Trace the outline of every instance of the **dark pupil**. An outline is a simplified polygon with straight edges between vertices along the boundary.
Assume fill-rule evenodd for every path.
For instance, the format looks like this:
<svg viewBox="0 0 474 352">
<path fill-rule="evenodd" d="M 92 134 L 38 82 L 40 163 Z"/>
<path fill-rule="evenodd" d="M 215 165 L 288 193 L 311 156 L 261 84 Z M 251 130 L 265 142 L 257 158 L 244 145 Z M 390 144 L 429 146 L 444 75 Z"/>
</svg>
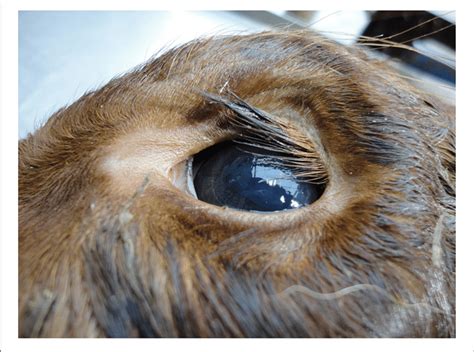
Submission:
<svg viewBox="0 0 474 352">
<path fill-rule="evenodd" d="M 237 209 L 267 212 L 298 208 L 310 204 L 319 198 L 324 190 L 324 187 L 300 180 L 294 174 L 294 170 L 282 164 L 282 157 L 270 153 L 265 150 L 231 142 L 224 142 L 201 152 L 194 157 L 193 165 L 194 185 L 198 199 L 214 205 L 225 206 Z"/>
</svg>

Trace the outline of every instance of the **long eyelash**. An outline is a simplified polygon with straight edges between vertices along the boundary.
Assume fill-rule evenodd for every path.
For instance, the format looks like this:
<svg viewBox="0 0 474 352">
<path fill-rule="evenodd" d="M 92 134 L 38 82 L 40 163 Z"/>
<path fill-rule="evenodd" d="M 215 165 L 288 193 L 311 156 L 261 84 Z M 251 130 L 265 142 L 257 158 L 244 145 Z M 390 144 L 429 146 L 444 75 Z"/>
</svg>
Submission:
<svg viewBox="0 0 474 352">
<path fill-rule="evenodd" d="M 262 149 L 278 155 L 282 165 L 292 168 L 296 176 L 308 182 L 318 184 L 327 184 L 328 176 L 327 170 L 322 161 L 321 157 L 314 147 L 314 143 L 305 135 L 293 126 L 281 122 L 278 118 L 250 105 L 230 90 L 226 90 L 226 96 L 221 96 L 205 92 L 200 93 L 210 102 L 222 105 L 228 109 L 231 113 L 226 116 L 231 126 L 237 131 L 239 135 L 234 141 L 238 143 Z"/>
</svg>

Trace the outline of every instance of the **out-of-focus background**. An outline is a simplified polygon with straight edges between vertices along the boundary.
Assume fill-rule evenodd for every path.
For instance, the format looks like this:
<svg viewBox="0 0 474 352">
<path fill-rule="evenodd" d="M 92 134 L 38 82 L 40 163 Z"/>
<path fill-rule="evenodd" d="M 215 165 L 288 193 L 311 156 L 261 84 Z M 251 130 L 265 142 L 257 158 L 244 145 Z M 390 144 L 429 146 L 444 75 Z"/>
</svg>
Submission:
<svg viewBox="0 0 474 352">
<path fill-rule="evenodd" d="M 125 72 L 148 59 L 159 51 L 179 45 L 200 36 L 220 34 L 250 33 L 279 28 L 310 28 L 346 45 L 357 45 L 364 43 L 377 57 L 395 59 L 395 64 L 402 74 L 412 77 L 417 84 L 447 100 L 454 101 L 455 73 L 455 12 L 405 11 L 238 11 L 163 12 L 67 11 L 21 11 L 19 15 L 19 138 L 23 138 L 43 124 L 51 114 L 60 108 L 73 102 L 86 92 L 100 87 L 112 78 Z M 374 48 L 374 42 L 366 42 L 365 38 L 375 36 L 407 45 L 414 50 L 390 48 Z"/>
</svg>

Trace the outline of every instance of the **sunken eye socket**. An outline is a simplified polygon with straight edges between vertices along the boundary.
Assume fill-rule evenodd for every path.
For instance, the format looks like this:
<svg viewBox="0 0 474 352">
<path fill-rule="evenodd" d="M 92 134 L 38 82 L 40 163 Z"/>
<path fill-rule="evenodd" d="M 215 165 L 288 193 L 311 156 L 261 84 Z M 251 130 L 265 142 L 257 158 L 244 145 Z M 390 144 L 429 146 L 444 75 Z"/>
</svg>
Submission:
<svg viewBox="0 0 474 352">
<path fill-rule="evenodd" d="M 198 199 L 211 204 L 249 211 L 270 212 L 300 208 L 310 204 L 320 198 L 325 188 L 325 184 L 315 184 L 302 180 L 295 175 L 295 170 L 282 162 L 282 156 L 263 149 L 233 142 L 223 142 L 199 153 L 194 156 L 192 164 L 192 173 L 194 189 Z"/>
</svg>

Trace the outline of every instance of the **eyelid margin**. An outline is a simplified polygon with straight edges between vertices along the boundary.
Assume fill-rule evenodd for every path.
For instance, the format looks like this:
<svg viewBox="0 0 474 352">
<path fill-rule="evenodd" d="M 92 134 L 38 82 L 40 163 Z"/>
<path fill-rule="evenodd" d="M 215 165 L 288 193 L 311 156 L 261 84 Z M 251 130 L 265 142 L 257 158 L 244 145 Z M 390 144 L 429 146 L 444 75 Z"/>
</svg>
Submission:
<svg viewBox="0 0 474 352">
<path fill-rule="evenodd" d="M 237 95 L 227 87 L 222 96 L 201 91 L 202 96 L 210 102 L 223 105 L 230 113 L 226 117 L 228 121 L 238 136 L 234 141 L 240 143 L 275 152 L 285 156 L 284 158 L 290 167 L 300 168 L 300 177 L 315 183 L 329 183 L 329 170 L 321 147 L 300 127 L 279 116 L 268 113 L 251 105 Z"/>
</svg>

